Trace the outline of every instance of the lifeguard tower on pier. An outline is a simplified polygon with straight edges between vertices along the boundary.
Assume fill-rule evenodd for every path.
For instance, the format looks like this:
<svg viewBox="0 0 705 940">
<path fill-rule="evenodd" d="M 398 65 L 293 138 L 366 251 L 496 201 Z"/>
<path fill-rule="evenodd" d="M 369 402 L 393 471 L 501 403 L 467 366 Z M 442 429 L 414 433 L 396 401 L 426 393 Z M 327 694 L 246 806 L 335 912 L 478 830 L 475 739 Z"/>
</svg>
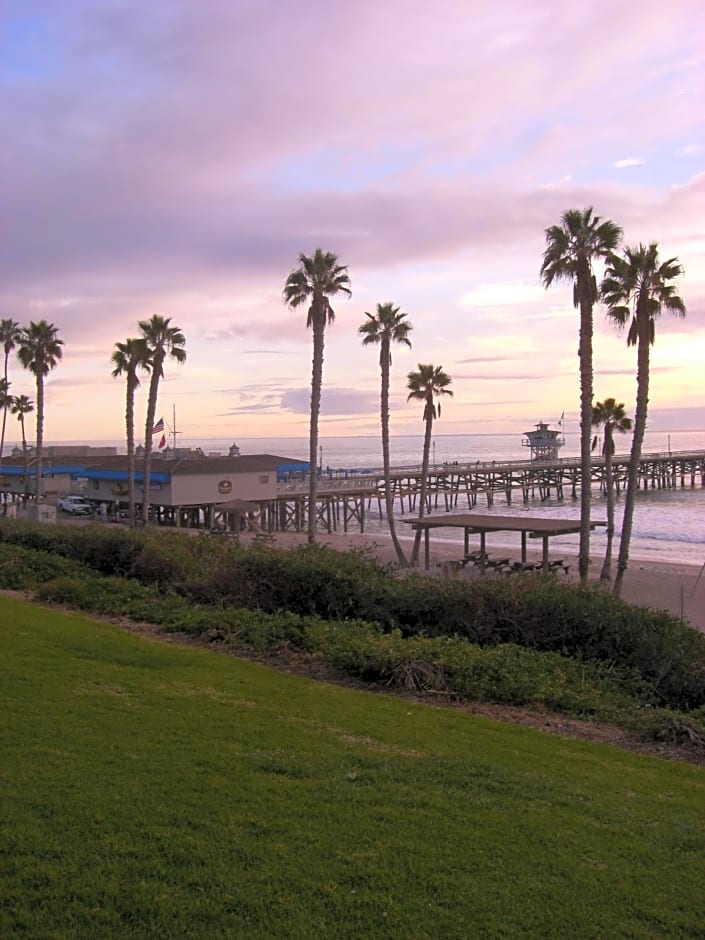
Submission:
<svg viewBox="0 0 705 940">
<path fill-rule="evenodd" d="M 558 451 L 565 443 L 565 439 L 560 430 L 551 430 L 545 422 L 538 422 L 534 431 L 526 431 L 521 445 L 531 449 L 531 462 L 550 462 L 558 460 Z"/>
</svg>

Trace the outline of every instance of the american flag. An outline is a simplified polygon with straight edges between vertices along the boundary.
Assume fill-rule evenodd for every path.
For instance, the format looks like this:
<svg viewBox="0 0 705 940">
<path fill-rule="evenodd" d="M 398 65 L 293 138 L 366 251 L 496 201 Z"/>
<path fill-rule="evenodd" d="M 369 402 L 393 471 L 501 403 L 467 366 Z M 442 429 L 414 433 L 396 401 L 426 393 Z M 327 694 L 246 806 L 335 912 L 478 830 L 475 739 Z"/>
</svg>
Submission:
<svg viewBox="0 0 705 940">
<path fill-rule="evenodd" d="M 153 428 L 152 433 L 153 435 L 159 433 L 163 433 L 165 429 L 165 425 L 163 417 L 156 422 Z"/>
</svg>

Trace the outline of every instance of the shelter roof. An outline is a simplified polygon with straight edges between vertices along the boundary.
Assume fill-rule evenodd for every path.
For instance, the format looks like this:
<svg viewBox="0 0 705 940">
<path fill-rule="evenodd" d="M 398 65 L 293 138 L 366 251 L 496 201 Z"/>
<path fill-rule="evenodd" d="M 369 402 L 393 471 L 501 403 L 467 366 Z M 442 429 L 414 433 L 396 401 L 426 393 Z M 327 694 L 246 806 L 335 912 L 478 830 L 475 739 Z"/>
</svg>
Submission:
<svg viewBox="0 0 705 940">
<path fill-rule="evenodd" d="M 420 518 L 408 518 L 401 520 L 415 528 L 428 529 L 446 527 L 461 528 L 476 532 L 511 531 L 534 533 L 541 535 L 556 535 L 580 532 L 580 520 L 559 518 L 521 516 L 484 515 L 471 513 L 463 514 L 447 514 Z M 591 523 L 591 528 L 605 524 L 594 520 Z"/>
</svg>

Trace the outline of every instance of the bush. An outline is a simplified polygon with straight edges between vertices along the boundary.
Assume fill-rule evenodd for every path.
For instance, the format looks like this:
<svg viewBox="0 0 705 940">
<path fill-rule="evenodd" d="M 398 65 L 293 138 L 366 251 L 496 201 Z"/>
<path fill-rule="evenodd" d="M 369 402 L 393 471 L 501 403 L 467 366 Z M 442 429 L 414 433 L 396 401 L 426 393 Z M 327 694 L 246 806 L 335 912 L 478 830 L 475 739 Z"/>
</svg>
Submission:
<svg viewBox="0 0 705 940">
<path fill-rule="evenodd" d="M 128 530 L 96 525 L 74 527 L 33 523 L 4 519 L 0 525 L 0 542 L 48 552 L 72 559 L 102 574 L 136 578 L 145 583 L 158 584 L 166 588 L 186 585 L 208 570 L 216 546 L 204 546 L 205 541 L 179 532 L 149 528 L 144 530 Z"/>
<path fill-rule="evenodd" d="M 705 637 L 667 613 L 636 608 L 602 591 L 588 590 L 550 578 L 461 581 L 420 576 L 394 577 L 392 566 L 381 566 L 365 552 L 340 553 L 320 546 L 306 546 L 289 551 L 247 550 L 226 540 L 195 538 L 178 532 L 153 529 L 131 533 L 99 526 L 64 527 L 2 521 L 0 540 L 70 558 L 103 573 L 124 575 L 180 595 L 192 604 L 221 609 L 231 607 L 317 617 L 327 620 L 359 620 L 377 623 L 384 632 L 399 631 L 402 636 L 457 636 L 486 647 L 509 644 L 637 671 L 652 685 L 657 702 L 683 710 L 705 706 Z"/>
<path fill-rule="evenodd" d="M 619 675 L 595 664 L 584 664 L 555 653 L 541 653 L 506 644 L 492 648 L 483 648 L 456 637 L 420 637 L 404 638 L 399 631 L 381 635 L 368 624 L 309 624 L 308 635 L 329 662 L 343 671 L 367 681 L 382 682 L 391 687 L 467 700 L 489 701 L 517 705 L 544 705 L 576 715 L 616 714 L 618 709 L 633 705 L 635 696 L 648 699 L 649 690 L 636 675 Z"/>
<path fill-rule="evenodd" d="M 166 594 L 153 587 L 143 585 L 134 580 L 97 576 L 88 572 L 75 576 L 67 575 L 56 577 L 37 586 L 36 595 L 38 599 L 108 616 L 127 617 L 133 620 L 157 624 L 169 632 L 178 632 L 196 636 L 216 633 L 218 638 L 263 650 L 284 641 L 304 650 L 307 646 L 305 620 L 289 612 L 268 616 L 258 612 L 229 608 L 200 607 L 175 594 Z"/>
<path fill-rule="evenodd" d="M 705 707 L 687 714 L 658 707 L 652 686 L 634 672 L 604 664 L 582 662 L 557 653 L 536 652 L 510 643 L 484 648 L 459 637 L 404 637 L 399 630 L 383 633 L 377 626 L 357 620 L 336 622 L 284 612 L 268 614 L 251 610 L 198 606 L 177 595 L 127 579 L 99 576 L 86 570 L 77 576 L 62 575 L 37 586 L 37 597 L 88 611 L 160 624 L 165 630 L 203 636 L 238 649 L 272 650 L 284 645 L 316 655 L 346 674 L 392 687 L 469 701 L 487 701 L 522 706 L 543 706 L 571 715 L 611 721 L 654 740 L 705 746 Z"/>
<path fill-rule="evenodd" d="M 398 579 L 366 557 L 308 546 L 288 552 L 246 551 L 220 559 L 222 564 L 197 587 L 196 599 L 269 611 L 288 610 L 304 616 L 313 615 L 329 620 L 356 619 L 378 623 L 387 633 L 398 629 L 402 636 L 459 636 L 486 647 L 507 644 L 615 665 L 621 669 L 636 670 L 651 683 L 661 703 L 688 710 L 705 704 L 705 637 L 668 614 L 630 605 L 606 593 L 559 582 L 554 578 L 485 580 L 469 582 L 430 578 L 415 574 Z"/>
<path fill-rule="evenodd" d="M 383 614 L 381 603 L 388 585 L 392 583 L 389 568 L 382 567 L 364 551 L 338 552 L 316 545 L 306 545 L 285 552 L 259 548 L 247 550 L 237 548 L 221 556 L 211 572 L 194 587 L 194 596 L 200 600 L 269 611 L 288 610 L 301 615 L 315 615 L 327 619 L 365 618 L 374 619 Z"/>
<path fill-rule="evenodd" d="M 26 590 L 33 589 L 47 580 L 63 575 L 74 575 L 84 570 L 81 565 L 63 557 L 46 552 L 5 545 L 0 542 L 0 588 L 16 590 Z"/>
</svg>

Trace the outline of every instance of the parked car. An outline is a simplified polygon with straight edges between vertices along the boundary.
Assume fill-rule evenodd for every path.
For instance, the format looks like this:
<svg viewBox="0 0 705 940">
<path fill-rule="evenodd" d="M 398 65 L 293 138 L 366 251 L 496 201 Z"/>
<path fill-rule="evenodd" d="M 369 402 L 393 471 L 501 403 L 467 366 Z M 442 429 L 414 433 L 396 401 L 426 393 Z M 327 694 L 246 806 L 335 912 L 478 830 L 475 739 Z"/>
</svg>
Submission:
<svg viewBox="0 0 705 940">
<path fill-rule="evenodd" d="M 92 503 L 82 496 L 76 495 L 69 495 L 58 500 L 58 508 L 63 511 L 77 515 L 92 515 L 94 510 Z"/>
</svg>

